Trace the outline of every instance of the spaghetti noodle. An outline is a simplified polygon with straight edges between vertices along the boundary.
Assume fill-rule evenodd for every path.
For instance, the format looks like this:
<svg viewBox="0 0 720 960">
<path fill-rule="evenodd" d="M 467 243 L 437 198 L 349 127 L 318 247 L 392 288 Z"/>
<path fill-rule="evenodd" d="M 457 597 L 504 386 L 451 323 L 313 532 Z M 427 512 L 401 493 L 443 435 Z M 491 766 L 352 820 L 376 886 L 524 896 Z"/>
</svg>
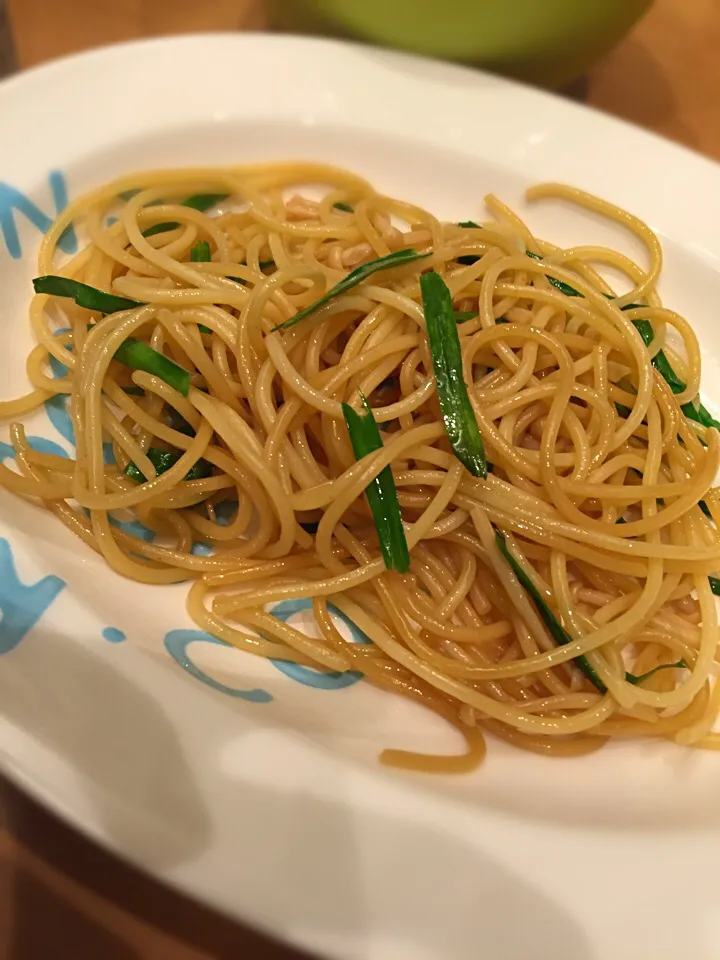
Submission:
<svg viewBox="0 0 720 960">
<path fill-rule="evenodd" d="M 50 511 L 122 576 L 154 585 L 190 581 L 187 610 L 201 628 L 243 651 L 335 671 L 359 670 L 372 684 L 418 701 L 453 723 L 467 737 L 467 753 L 449 758 L 385 750 L 385 762 L 440 771 L 469 770 L 483 757 L 485 730 L 527 749 L 565 756 L 586 753 L 617 737 L 658 737 L 714 749 L 720 689 L 714 682 L 718 633 L 712 574 L 720 568 L 720 497 L 713 485 L 720 458 L 718 425 L 699 401 L 700 351 L 690 324 L 659 301 L 662 249 L 649 227 L 622 210 L 568 187 L 551 184 L 531 188 L 528 199 L 561 198 L 598 212 L 635 234 L 648 248 L 647 268 L 608 248 L 581 245 L 565 250 L 539 238 L 494 196 L 486 199 L 491 221 L 444 223 L 413 204 L 382 196 L 352 173 L 316 165 L 288 164 L 134 174 L 75 201 L 43 240 L 30 321 L 37 344 L 26 362 L 32 392 L 0 405 L 16 451 L 16 471 L 0 464 L 0 484 Z M 36 451 L 28 444 L 20 418 L 54 395 L 68 394 L 76 440 L 75 460 Z M 312 637 L 271 616 L 277 601 L 310 596 L 318 633 Z M 61 264 L 57 242 L 71 223 L 87 238 L 79 254 Z M 110 522 L 128 512 L 156 533 L 153 543 L 134 538 Z M 430 292 L 447 298 L 453 328 L 430 327 Z M 332 606 L 353 621 L 371 643 L 354 645 L 337 629 Z M 609 266 L 625 274 L 628 290 L 617 296 L 602 277 Z M 406 543 L 405 560 L 393 567 L 392 536 Z M 46 373 L 51 356 L 68 368 L 58 379 Z"/>
</svg>

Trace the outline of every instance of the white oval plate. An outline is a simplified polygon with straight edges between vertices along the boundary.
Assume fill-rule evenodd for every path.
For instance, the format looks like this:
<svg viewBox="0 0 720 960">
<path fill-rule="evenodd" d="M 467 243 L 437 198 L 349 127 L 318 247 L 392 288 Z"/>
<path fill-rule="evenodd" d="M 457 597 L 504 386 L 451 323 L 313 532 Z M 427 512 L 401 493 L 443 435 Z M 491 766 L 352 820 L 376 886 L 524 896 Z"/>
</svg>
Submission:
<svg viewBox="0 0 720 960">
<path fill-rule="evenodd" d="M 571 762 L 545 759 L 491 743 L 487 764 L 473 776 L 431 778 L 382 770 L 375 759 L 384 745 L 453 750 L 456 736 L 422 710 L 360 683 L 319 682 L 313 673 L 293 674 L 194 634 L 184 611 L 184 588 L 152 588 L 120 580 L 47 514 L 1 493 L 0 512 L 0 766 L 20 783 L 94 839 L 191 895 L 328 957 L 357 960 L 679 960 L 716 960 L 720 953 L 720 907 L 716 871 L 720 846 L 720 759 L 667 745 L 629 743 Z M 305 158 L 349 166 L 384 190 L 454 219 L 480 216 L 483 194 L 492 190 L 521 210 L 523 187 L 543 179 L 565 180 L 601 194 L 645 217 L 664 239 L 667 262 L 662 286 L 668 302 L 693 320 L 705 348 L 704 398 L 720 398 L 720 275 L 720 167 L 669 143 L 568 102 L 482 74 L 370 48 L 271 36 L 219 35 L 156 41 L 96 51 L 30 72 L 0 85 L 0 320 L 4 334 L 0 365 L 1 397 L 21 391 L 29 343 L 26 311 L 39 232 L 69 196 L 135 168 Z M 574 238 L 628 244 L 599 220 L 547 203 L 527 212 L 539 234 L 566 244 Z M 52 406 L 32 423 L 32 431 L 68 450 L 67 416 Z"/>
</svg>

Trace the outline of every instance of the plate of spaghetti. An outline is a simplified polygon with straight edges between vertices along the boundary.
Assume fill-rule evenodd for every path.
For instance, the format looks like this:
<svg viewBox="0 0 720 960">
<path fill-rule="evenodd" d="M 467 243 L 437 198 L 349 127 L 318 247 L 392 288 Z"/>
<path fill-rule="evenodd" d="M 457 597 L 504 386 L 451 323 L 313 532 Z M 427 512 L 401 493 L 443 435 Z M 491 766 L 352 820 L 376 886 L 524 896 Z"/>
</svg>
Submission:
<svg viewBox="0 0 720 960">
<path fill-rule="evenodd" d="M 584 108 L 482 74 L 355 46 L 291 38 L 219 36 L 157 41 L 82 55 L 23 75 L 0 86 L 0 276 L 4 290 L 0 460 L 0 748 L 3 770 L 91 836 L 186 892 L 323 956 L 336 958 L 546 957 L 568 960 L 716 958 L 720 940 L 710 867 L 718 848 L 718 596 L 720 592 L 720 432 L 717 197 L 720 175 L 713 163 Z M 43 138 L 27 134 L 27 117 L 44 104 Z"/>
</svg>

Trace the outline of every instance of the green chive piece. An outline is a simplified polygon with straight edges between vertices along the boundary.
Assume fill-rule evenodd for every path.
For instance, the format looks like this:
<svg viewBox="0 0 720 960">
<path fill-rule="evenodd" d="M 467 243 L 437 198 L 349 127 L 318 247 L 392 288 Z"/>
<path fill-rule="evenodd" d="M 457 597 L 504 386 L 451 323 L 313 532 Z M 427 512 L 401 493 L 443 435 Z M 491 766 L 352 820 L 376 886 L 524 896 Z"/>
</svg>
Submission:
<svg viewBox="0 0 720 960">
<path fill-rule="evenodd" d="M 466 221 L 458 222 L 458 226 L 468 229 L 480 229 L 480 225 L 475 222 L 471 220 Z"/>
<path fill-rule="evenodd" d="M 196 210 L 200 212 L 204 212 L 225 200 L 230 194 L 195 194 L 185 199 L 181 204 L 182 206 Z"/>
<path fill-rule="evenodd" d="M 191 262 L 211 262 L 211 251 L 209 241 L 200 241 L 191 248 L 190 258 Z"/>
<path fill-rule="evenodd" d="M 468 396 L 467 387 L 463 378 L 461 350 L 450 290 L 440 275 L 433 271 L 421 275 L 420 284 L 429 345 L 432 358 L 440 406 L 446 433 L 455 455 L 474 476 L 487 478 L 487 467 L 484 448 L 475 415 Z"/>
<path fill-rule="evenodd" d="M 226 199 L 229 194 L 197 194 L 189 197 L 182 201 L 180 205 L 186 207 L 196 210 L 200 212 L 204 212 Z M 165 222 L 154 225 L 142 233 L 145 238 L 167 232 L 181 225 L 177 222 Z"/>
<path fill-rule="evenodd" d="M 367 485 L 366 494 L 378 535 L 381 550 L 386 568 L 403 573 L 408 571 L 410 564 L 409 554 L 396 488 L 389 464 Z M 365 412 L 362 416 L 346 403 L 342 404 L 344 418 L 355 456 L 357 461 L 383 447 L 382 439 L 372 411 L 365 397 L 361 393 L 361 400 Z"/>
<path fill-rule="evenodd" d="M 701 402 L 697 408 L 691 403 L 683 404 L 681 408 L 688 419 L 694 420 L 706 427 L 713 427 L 720 430 L 720 424 L 709 412 Z"/>
<path fill-rule="evenodd" d="M 473 255 L 463 255 L 456 258 L 458 263 L 465 265 L 472 265 L 480 260 L 480 257 Z"/>
<path fill-rule="evenodd" d="M 532 580 L 509 550 L 503 535 L 500 531 L 495 530 L 496 543 L 501 553 L 512 569 L 515 575 L 532 599 L 545 625 L 553 638 L 558 645 L 566 645 L 574 641 L 562 626 L 542 596 Z M 574 658 L 575 663 L 600 693 L 605 693 L 607 688 L 585 655 Z"/>
<path fill-rule="evenodd" d="M 569 297 L 583 297 L 575 288 L 560 280 L 558 280 L 550 276 L 545 276 L 549 283 L 565 295 Z M 531 258 L 537 260 L 543 260 L 542 256 L 526 249 L 526 255 Z"/>
<path fill-rule="evenodd" d="M 558 645 L 565 645 L 574 641 L 564 629 L 522 566 L 511 553 L 507 546 L 504 535 L 496 529 L 495 534 L 497 546 L 523 587 L 531 597 L 545 625 Z M 600 693 L 607 693 L 607 688 L 585 655 L 574 658 L 575 663 Z M 635 675 L 626 671 L 625 676 L 626 682 L 636 685 L 641 683 L 660 670 L 672 668 L 678 669 L 687 667 L 685 660 L 680 660 L 675 663 L 662 664 L 641 675 Z M 720 594 L 720 579 L 717 583 L 718 596 Z M 621 518 L 618 523 L 625 522 Z"/>
<path fill-rule="evenodd" d="M 35 278 L 33 284 L 36 293 L 44 294 L 73 299 L 78 306 L 104 314 L 110 314 L 144 305 L 137 301 L 121 297 L 102 291 L 73 279 L 57 276 L 48 275 Z"/>
<path fill-rule="evenodd" d="M 333 204 L 334 208 L 347 213 L 354 213 L 354 208 L 350 205 L 344 202 L 337 202 Z"/>
<path fill-rule="evenodd" d="M 309 534 L 314 536 L 317 532 L 319 521 L 302 521 L 298 524 Z"/>
<path fill-rule="evenodd" d="M 668 384 L 675 395 L 681 393 L 686 389 L 686 385 L 677 375 L 662 349 L 652 359 L 652 364 Z M 687 418 L 699 423 L 704 426 L 720 429 L 720 421 L 714 419 L 701 402 L 697 408 L 691 403 L 681 405 L 682 411 Z M 654 338 L 654 331 L 650 321 L 643 319 L 632 321 L 646 346 L 650 345 Z M 547 277 L 550 283 L 567 296 L 576 297 L 583 296 L 577 290 L 562 282 L 551 277 Z M 622 307 L 623 311 L 640 308 L 641 304 L 630 303 Z M 530 251 L 525 251 L 529 257 L 539 260 L 541 256 Z M 607 299 L 614 299 L 609 294 Z"/>
<path fill-rule="evenodd" d="M 712 520 L 712 514 L 707 504 L 703 499 L 698 502 L 699 507 L 708 519 Z"/>
<path fill-rule="evenodd" d="M 147 238 L 167 232 L 180 226 L 179 222 L 166 222 L 162 223 L 157 223 L 141 233 L 143 237 Z"/>
<path fill-rule="evenodd" d="M 629 417 L 632 411 L 630 407 L 617 403 L 615 405 L 618 415 L 625 419 Z"/>
<path fill-rule="evenodd" d="M 130 368 L 144 371 L 159 377 L 184 396 L 188 394 L 190 383 L 190 373 L 170 359 L 147 345 L 131 337 L 124 341 L 114 355 L 114 359 Z M 143 304 L 100 291 L 92 287 L 67 278 L 52 276 L 45 276 L 33 280 L 33 285 L 36 292 L 74 299 L 79 306 L 105 314 L 109 314 L 144 305 Z"/>
<path fill-rule="evenodd" d="M 318 300 L 301 310 L 292 317 L 277 326 L 273 330 L 287 329 L 311 315 L 337 297 L 365 281 L 374 273 L 430 257 L 432 253 L 422 254 L 410 248 L 396 251 L 386 256 L 369 261 L 355 268 Z"/>
<path fill-rule="evenodd" d="M 627 682 L 636 685 L 640 684 L 661 670 L 670 669 L 687 669 L 688 666 L 684 659 L 681 659 L 676 662 L 672 663 L 661 664 L 641 675 L 626 674 L 626 678 Z"/>
<path fill-rule="evenodd" d="M 159 377 L 184 396 L 188 395 L 191 376 L 189 372 L 164 355 L 147 345 L 133 338 L 128 338 L 123 342 L 115 353 L 114 358 L 128 367 L 146 372 Z"/>
<path fill-rule="evenodd" d="M 155 468 L 158 475 L 164 473 L 180 459 L 181 454 L 151 447 L 146 451 L 146 455 Z M 183 480 L 187 481 L 206 478 L 211 475 L 212 465 L 207 461 L 200 458 L 190 469 Z M 132 461 L 126 467 L 124 473 L 130 478 L 139 482 L 146 482 L 146 478 Z"/>
<path fill-rule="evenodd" d="M 209 241 L 200 241 L 192 247 L 190 256 L 191 262 L 211 262 L 211 251 Z M 211 334 L 212 330 L 204 324 L 199 324 L 198 328 L 201 334 Z"/>
<path fill-rule="evenodd" d="M 478 313 L 475 311 L 454 311 L 454 316 L 456 324 L 461 324 L 477 317 Z"/>
<path fill-rule="evenodd" d="M 715 596 L 720 596 L 720 578 L 709 576 L 708 579 L 711 591 Z"/>
<path fill-rule="evenodd" d="M 276 266 L 274 259 L 269 259 L 267 260 L 263 260 L 259 261 L 259 269 L 262 271 Z"/>
<path fill-rule="evenodd" d="M 552 286 L 553 286 L 566 296 L 571 297 L 582 297 L 582 295 L 574 288 L 568 284 L 551 276 L 546 277 Z"/>
<path fill-rule="evenodd" d="M 191 262 L 211 262 L 211 251 L 209 241 L 200 241 L 191 248 L 190 258 Z M 199 324 L 198 329 L 203 334 L 211 334 L 212 330 L 204 324 Z"/>
</svg>

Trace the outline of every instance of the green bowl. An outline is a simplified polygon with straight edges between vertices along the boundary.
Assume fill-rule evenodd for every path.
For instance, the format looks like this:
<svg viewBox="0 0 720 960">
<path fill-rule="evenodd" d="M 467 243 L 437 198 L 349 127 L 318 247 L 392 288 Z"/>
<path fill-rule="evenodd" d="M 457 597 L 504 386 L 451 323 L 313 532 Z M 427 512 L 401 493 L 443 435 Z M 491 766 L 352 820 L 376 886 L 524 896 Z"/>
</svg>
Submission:
<svg viewBox="0 0 720 960">
<path fill-rule="evenodd" d="M 341 36 L 462 62 L 475 64 L 540 85 L 559 88 L 582 74 L 626 33 L 651 4 L 652 0 L 270 0 L 271 15 L 276 26 L 294 32 Z"/>
</svg>

